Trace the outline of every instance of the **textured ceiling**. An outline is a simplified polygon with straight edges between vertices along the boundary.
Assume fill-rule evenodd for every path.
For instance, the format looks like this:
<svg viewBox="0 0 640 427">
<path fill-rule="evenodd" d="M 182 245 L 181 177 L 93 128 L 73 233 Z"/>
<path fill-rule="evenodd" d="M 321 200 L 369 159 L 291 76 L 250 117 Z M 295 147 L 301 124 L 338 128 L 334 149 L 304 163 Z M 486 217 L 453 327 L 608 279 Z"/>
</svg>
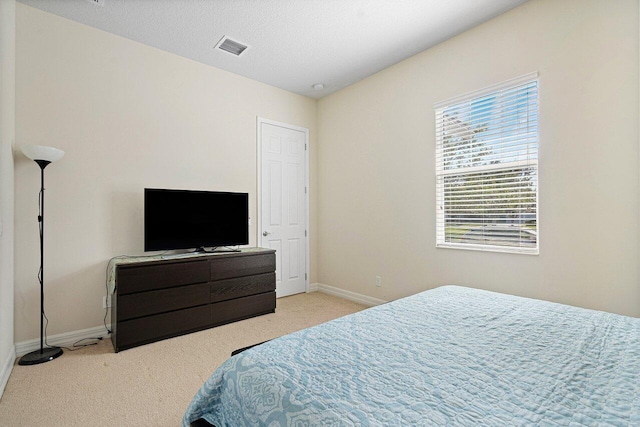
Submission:
<svg viewBox="0 0 640 427">
<path fill-rule="evenodd" d="M 194 60 L 312 98 L 320 98 L 360 80 L 521 4 L 527 0 L 98 0 L 103 6 L 95 5 L 89 0 L 18 0 L 24 4 Z M 250 46 L 241 56 L 237 57 L 213 48 L 224 35 Z M 324 83 L 324 91 L 315 91 L 312 86 L 317 83 Z"/>
</svg>

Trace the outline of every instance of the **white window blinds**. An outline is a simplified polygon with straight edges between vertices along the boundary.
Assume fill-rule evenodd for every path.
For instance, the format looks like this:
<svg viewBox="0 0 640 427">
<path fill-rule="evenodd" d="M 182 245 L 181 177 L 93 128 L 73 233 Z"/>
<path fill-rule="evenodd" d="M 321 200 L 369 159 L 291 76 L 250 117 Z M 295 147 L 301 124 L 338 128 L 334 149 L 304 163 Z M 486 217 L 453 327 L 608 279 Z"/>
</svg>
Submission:
<svg viewBox="0 0 640 427">
<path fill-rule="evenodd" d="M 436 123 L 436 148 L 437 246 L 442 247 L 538 254 L 538 247 L 538 85 L 537 74 L 530 74 L 478 92 L 440 103 L 435 105 Z"/>
</svg>

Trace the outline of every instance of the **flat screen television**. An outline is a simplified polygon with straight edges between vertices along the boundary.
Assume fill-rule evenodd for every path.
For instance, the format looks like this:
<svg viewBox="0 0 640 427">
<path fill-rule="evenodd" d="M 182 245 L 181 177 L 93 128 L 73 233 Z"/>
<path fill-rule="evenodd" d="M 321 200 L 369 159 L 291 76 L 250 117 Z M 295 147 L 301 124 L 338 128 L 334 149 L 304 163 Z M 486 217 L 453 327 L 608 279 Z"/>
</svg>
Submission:
<svg viewBox="0 0 640 427">
<path fill-rule="evenodd" d="M 248 227 L 249 214 L 248 205 L 248 193 L 243 193 L 157 189 L 146 188 L 144 192 L 144 251 L 183 249 L 191 249 L 202 250 L 206 247 L 214 247 L 249 244 Z"/>
</svg>

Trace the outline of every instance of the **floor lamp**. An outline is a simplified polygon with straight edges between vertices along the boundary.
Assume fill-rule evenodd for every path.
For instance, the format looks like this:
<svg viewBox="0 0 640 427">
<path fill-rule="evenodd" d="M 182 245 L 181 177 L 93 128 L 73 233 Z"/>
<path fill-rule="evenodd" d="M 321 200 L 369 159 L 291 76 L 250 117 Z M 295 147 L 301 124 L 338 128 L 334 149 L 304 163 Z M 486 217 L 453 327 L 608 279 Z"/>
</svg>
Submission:
<svg viewBox="0 0 640 427">
<path fill-rule="evenodd" d="M 31 352 L 22 356 L 19 361 L 19 365 L 31 365 L 38 364 L 50 361 L 60 356 L 63 352 L 61 348 L 57 347 L 44 347 L 44 267 L 43 263 L 44 259 L 44 186 L 44 170 L 47 165 L 60 159 L 64 156 L 64 151 L 51 147 L 35 145 L 23 145 L 21 148 L 22 152 L 30 159 L 35 161 L 41 169 L 41 187 L 39 195 L 39 213 L 38 217 L 40 244 L 40 267 L 38 277 L 40 285 L 41 300 L 40 321 L 40 349 Z"/>
</svg>

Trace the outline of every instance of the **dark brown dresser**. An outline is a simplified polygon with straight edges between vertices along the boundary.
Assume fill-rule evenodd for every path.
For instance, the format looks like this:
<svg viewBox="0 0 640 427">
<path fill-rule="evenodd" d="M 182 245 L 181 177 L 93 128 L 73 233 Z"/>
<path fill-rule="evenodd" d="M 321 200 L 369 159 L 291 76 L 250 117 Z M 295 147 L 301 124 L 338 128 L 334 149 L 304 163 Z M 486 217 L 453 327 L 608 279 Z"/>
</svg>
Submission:
<svg viewBox="0 0 640 427">
<path fill-rule="evenodd" d="M 186 258 L 145 261 L 116 265 L 115 270 L 115 291 L 112 295 L 112 341 L 116 352 L 160 340 L 264 314 L 275 312 L 276 303 L 275 292 L 275 250 L 252 248 L 235 253 L 222 253 Z"/>
</svg>

